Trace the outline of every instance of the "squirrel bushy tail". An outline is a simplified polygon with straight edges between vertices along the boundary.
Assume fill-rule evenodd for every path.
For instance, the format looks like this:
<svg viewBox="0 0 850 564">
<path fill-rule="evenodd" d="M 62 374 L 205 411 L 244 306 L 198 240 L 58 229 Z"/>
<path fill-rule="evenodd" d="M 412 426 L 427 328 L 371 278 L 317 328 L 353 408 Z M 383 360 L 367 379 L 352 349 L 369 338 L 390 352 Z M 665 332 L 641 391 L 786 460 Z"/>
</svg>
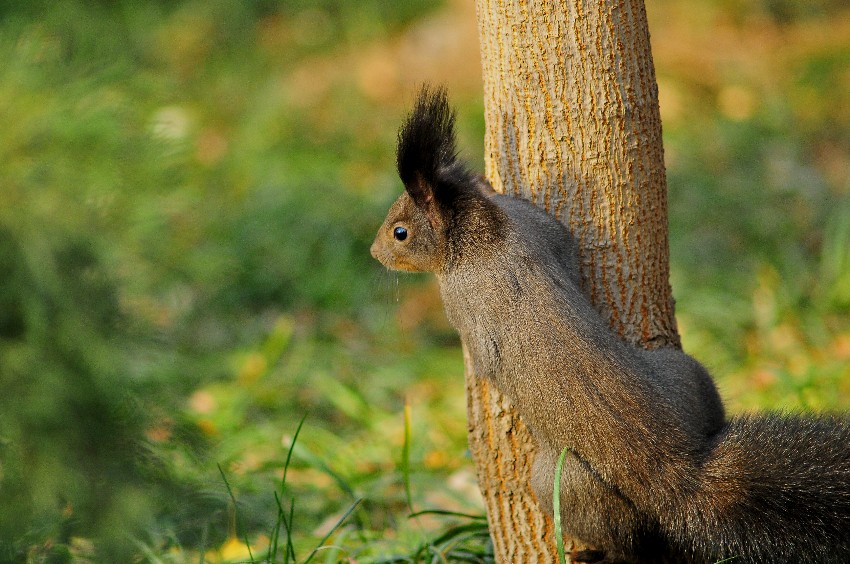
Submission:
<svg viewBox="0 0 850 564">
<path fill-rule="evenodd" d="M 666 523 L 666 528 L 690 557 L 707 562 L 728 558 L 735 562 L 808 562 L 829 563 L 850 562 L 850 426 L 846 419 L 830 416 L 768 414 L 733 417 L 712 440 L 714 445 L 699 474 L 697 491 L 683 506 L 683 513 Z"/>
</svg>

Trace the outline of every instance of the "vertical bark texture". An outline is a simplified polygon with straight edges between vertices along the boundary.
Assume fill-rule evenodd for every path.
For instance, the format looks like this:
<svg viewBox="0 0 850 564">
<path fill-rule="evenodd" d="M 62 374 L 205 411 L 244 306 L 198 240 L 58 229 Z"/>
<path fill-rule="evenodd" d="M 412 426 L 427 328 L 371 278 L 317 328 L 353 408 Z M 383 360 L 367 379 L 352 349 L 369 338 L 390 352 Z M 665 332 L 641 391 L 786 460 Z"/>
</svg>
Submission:
<svg viewBox="0 0 850 564">
<path fill-rule="evenodd" d="M 587 289 L 598 310 L 626 340 L 649 347 L 679 343 L 669 282 L 665 172 L 656 82 L 643 0 L 476 0 L 486 102 L 486 174 L 498 191 L 522 195 L 569 223 L 579 243 Z M 469 439 L 487 509 L 497 557 L 502 562 L 556 562 L 551 520 L 539 510 L 528 484 L 534 445 L 524 425 L 507 400 L 485 382 L 468 373 Z"/>
</svg>

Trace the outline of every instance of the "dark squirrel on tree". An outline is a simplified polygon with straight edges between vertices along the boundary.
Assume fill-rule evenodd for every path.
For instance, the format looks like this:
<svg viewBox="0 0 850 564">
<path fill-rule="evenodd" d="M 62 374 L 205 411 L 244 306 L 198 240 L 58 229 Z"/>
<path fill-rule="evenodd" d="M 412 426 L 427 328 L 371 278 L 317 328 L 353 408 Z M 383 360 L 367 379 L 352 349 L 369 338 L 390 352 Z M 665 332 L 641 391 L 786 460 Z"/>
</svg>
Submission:
<svg viewBox="0 0 850 564">
<path fill-rule="evenodd" d="M 676 348 L 647 350 L 628 344 L 611 331 L 583 293 L 575 243 L 564 224 L 522 199 L 497 194 L 457 157 L 453 115 L 444 90 L 423 88 L 413 111 L 399 132 L 397 166 L 405 191 L 392 206 L 371 248 L 372 255 L 389 269 L 433 272 L 437 277 L 447 315 L 470 353 L 472 373 L 491 380 L 511 401 L 530 429 L 539 449 L 533 470 L 533 488 L 545 510 L 551 513 L 556 457 L 567 448 L 559 500 L 565 532 L 597 549 L 571 555 L 575 561 L 636 562 L 850 562 L 850 424 L 846 418 L 772 414 L 727 418 L 710 374 L 695 360 Z"/>
</svg>

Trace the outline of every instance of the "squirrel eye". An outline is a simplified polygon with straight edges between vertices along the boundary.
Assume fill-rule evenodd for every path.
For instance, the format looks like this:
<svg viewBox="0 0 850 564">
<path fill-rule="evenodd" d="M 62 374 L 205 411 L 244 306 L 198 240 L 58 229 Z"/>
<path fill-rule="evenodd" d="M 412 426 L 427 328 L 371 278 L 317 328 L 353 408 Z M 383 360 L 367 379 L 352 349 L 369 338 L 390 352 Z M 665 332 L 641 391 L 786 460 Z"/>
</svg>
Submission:
<svg viewBox="0 0 850 564">
<path fill-rule="evenodd" d="M 406 228 L 399 226 L 393 230 L 393 235 L 396 240 L 400 241 L 404 241 L 408 236 L 408 232 Z"/>
</svg>

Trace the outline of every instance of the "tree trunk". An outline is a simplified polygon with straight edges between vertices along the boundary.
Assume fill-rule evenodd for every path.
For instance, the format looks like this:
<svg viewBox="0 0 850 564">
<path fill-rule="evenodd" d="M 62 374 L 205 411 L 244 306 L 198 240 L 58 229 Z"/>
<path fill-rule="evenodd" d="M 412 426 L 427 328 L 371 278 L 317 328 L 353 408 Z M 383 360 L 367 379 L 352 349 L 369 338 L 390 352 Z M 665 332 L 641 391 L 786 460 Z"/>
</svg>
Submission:
<svg viewBox="0 0 850 564">
<path fill-rule="evenodd" d="M 643 0 L 580 2 L 546 0 L 476 0 L 484 80 L 486 131 L 486 174 L 497 191 L 524 196 L 567 222 L 579 244 L 587 291 L 598 310 L 626 340 L 649 347 L 679 344 L 669 283 L 666 183 L 656 82 Z M 534 447 L 529 433 L 507 400 L 486 382 L 471 375 L 467 361 L 467 381 L 470 446 L 477 468 L 497 557 L 500 562 L 556 562 L 551 512 L 541 512 L 528 483 Z"/>
</svg>

